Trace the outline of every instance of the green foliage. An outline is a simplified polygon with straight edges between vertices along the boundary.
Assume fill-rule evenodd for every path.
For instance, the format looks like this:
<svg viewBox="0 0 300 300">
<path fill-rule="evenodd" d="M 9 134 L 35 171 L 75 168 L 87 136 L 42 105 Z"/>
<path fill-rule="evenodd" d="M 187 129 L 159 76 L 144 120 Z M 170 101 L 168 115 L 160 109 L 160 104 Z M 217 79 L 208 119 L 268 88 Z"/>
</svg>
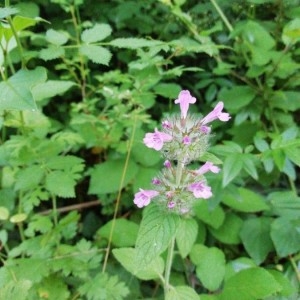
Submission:
<svg viewBox="0 0 300 300">
<path fill-rule="evenodd" d="M 16 300 L 29 299 L 153 299 L 256 300 L 299 299 L 300 225 L 299 171 L 300 161 L 299 111 L 300 107 L 299 72 L 300 12 L 297 1 L 266 1 L 258 0 L 236 1 L 155 1 L 129 1 L 48 0 L 32 2 L 5 1 L 0 8 L 0 256 L 0 299 Z M 151 189 L 152 181 L 163 164 L 163 159 L 157 152 L 145 147 L 142 141 L 146 133 L 158 128 L 162 117 L 175 112 L 174 101 L 181 89 L 189 89 L 198 100 L 193 110 L 196 118 L 209 112 L 215 103 L 222 100 L 232 119 L 226 125 L 216 122 L 212 125 L 215 133 L 209 151 L 195 163 L 195 169 L 207 161 L 219 165 L 221 172 L 208 177 L 208 184 L 212 186 L 213 198 L 196 202 L 192 218 L 179 218 L 153 203 L 142 212 L 133 205 L 133 197 L 139 188 Z"/>
</svg>

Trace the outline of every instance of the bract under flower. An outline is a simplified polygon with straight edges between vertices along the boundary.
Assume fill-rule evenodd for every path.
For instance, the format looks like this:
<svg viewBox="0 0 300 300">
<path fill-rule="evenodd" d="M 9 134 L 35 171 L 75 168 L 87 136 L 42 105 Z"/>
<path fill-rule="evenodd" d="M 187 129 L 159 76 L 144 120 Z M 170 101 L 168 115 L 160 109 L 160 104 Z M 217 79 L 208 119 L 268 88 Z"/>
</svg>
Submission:
<svg viewBox="0 0 300 300">
<path fill-rule="evenodd" d="M 139 192 L 135 194 L 134 203 L 140 208 L 141 208 L 150 204 L 151 199 L 155 197 L 160 193 L 154 190 L 148 190 L 138 189 L 140 190 Z"/>
</svg>

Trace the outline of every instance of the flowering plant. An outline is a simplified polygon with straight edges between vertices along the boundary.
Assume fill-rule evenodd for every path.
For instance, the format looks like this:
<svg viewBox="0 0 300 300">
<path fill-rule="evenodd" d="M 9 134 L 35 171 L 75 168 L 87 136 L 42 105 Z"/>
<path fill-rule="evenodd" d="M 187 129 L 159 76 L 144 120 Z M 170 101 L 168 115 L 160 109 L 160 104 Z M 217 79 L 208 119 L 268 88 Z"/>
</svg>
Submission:
<svg viewBox="0 0 300 300">
<path fill-rule="evenodd" d="M 211 131 L 211 127 L 207 124 L 217 119 L 224 122 L 228 121 L 230 117 L 228 113 L 223 112 L 223 102 L 219 102 L 211 112 L 203 118 L 198 118 L 188 113 L 189 105 L 196 103 L 196 98 L 192 97 L 188 90 L 182 90 L 174 104 L 179 104 L 181 112 L 180 116 L 176 115 L 168 118 L 162 122 L 162 132 L 155 128 L 154 133 L 147 133 L 143 141 L 146 146 L 157 151 L 161 151 L 166 160 L 164 164 L 164 168 L 157 178 L 152 179 L 153 190 L 141 190 L 135 194 L 134 203 L 140 208 L 149 205 L 152 199 L 159 203 L 164 207 L 173 212 L 180 215 L 190 214 L 194 203 L 198 198 L 207 199 L 213 195 L 204 174 L 208 172 L 218 173 L 221 169 L 208 160 L 204 165 L 197 170 L 190 170 L 187 165 L 203 156 L 207 149 Z"/>
</svg>

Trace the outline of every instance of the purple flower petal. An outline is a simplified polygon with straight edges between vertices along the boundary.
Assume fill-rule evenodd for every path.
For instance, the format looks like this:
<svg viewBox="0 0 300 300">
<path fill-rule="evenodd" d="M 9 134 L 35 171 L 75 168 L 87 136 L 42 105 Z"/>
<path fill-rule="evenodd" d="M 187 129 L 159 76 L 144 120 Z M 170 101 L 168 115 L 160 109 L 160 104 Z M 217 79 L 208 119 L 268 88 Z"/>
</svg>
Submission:
<svg viewBox="0 0 300 300">
<path fill-rule="evenodd" d="M 181 114 L 181 118 L 185 119 L 186 118 L 189 107 L 189 104 L 193 104 L 196 102 L 196 98 L 192 97 L 189 91 L 187 90 L 182 90 L 179 94 L 178 98 L 174 101 L 176 105 L 177 104 L 180 104 Z"/>
<path fill-rule="evenodd" d="M 154 190 L 146 190 L 140 189 L 140 191 L 139 192 L 135 194 L 134 200 L 133 202 L 140 208 L 141 208 L 150 204 L 151 199 L 155 197 L 160 193 Z"/>
<path fill-rule="evenodd" d="M 203 126 L 204 125 L 213 121 L 217 119 L 224 122 L 228 121 L 231 117 L 230 116 L 228 113 L 223 113 L 222 111 L 224 106 L 223 102 L 219 102 L 215 107 L 212 112 L 211 112 L 205 117 L 204 117 L 201 122 Z"/>
</svg>

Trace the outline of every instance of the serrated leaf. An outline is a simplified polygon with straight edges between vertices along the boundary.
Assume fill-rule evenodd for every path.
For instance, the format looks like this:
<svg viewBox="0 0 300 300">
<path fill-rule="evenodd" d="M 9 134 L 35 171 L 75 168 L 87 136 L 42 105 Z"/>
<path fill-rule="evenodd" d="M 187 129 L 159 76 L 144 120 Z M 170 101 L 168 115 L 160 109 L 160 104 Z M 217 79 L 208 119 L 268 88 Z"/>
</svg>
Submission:
<svg viewBox="0 0 300 300">
<path fill-rule="evenodd" d="M 204 287 L 211 291 L 217 290 L 220 286 L 224 278 L 225 274 L 225 256 L 223 252 L 219 249 L 214 247 L 209 248 L 203 245 L 195 245 L 192 250 L 191 255 L 191 259 L 196 265 L 196 272 L 197 276 L 201 281 Z"/>
<path fill-rule="evenodd" d="M 252 218 L 245 221 L 241 229 L 240 235 L 244 246 L 247 251 L 251 257 L 256 263 L 258 265 L 264 261 L 268 254 L 273 248 L 273 244 L 270 235 L 270 229 L 272 218 L 261 217 L 259 218 Z"/>
<path fill-rule="evenodd" d="M 162 276 L 164 269 L 164 260 L 160 257 L 155 258 L 151 263 L 144 268 L 140 265 L 136 263 L 136 249 L 132 248 L 121 248 L 119 249 L 113 249 L 112 251 L 117 260 L 119 261 L 126 270 L 138 278 L 142 280 L 151 280 L 160 278 Z"/>
<path fill-rule="evenodd" d="M 223 187 L 227 186 L 232 180 L 238 176 L 243 166 L 242 154 L 234 153 L 228 156 L 227 156 L 225 160 L 222 168 L 223 172 L 223 178 L 222 183 Z"/>
<path fill-rule="evenodd" d="M 142 38 L 119 38 L 114 40 L 109 43 L 110 45 L 115 46 L 120 48 L 124 48 L 135 49 L 146 47 L 152 47 L 156 46 L 161 45 L 164 43 L 160 41 L 151 40 L 147 40 Z"/>
<path fill-rule="evenodd" d="M 144 215 L 140 227 L 136 243 L 137 257 L 137 263 L 143 266 L 148 265 L 154 259 L 160 255 L 169 245 L 172 239 L 175 235 L 179 224 L 179 216 L 162 211 L 156 205 L 152 205 L 144 210 Z"/>
<path fill-rule="evenodd" d="M 192 248 L 192 247 L 196 240 L 198 232 L 198 226 L 197 222 L 193 219 L 184 219 L 182 218 L 176 234 L 176 241 L 179 252 L 182 258 L 184 258 L 188 255 Z"/>
<path fill-rule="evenodd" d="M 122 188 L 130 182 L 138 172 L 138 168 L 135 162 L 129 160 L 122 187 L 121 185 L 122 173 L 123 175 L 125 164 L 125 160 L 109 160 L 95 167 L 91 172 L 91 177 L 89 190 L 89 194 L 104 194 L 116 192 L 121 188 Z"/>
<path fill-rule="evenodd" d="M 291 254 L 296 253 L 300 250 L 300 232 L 299 228 L 300 226 L 299 221 L 299 217 L 295 219 L 291 219 L 283 217 L 280 217 L 273 222 L 271 226 L 271 237 L 275 247 L 276 251 L 280 257 L 285 257 Z"/>
<path fill-rule="evenodd" d="M 79 48 L 79 52 L 83 55 L 85 56 L 93 62 L 98 64 L 102 64 L 108 66 L 111 58 L 112 56 L 111 52 L 105 48 L 101 46 L 89 45 L 83 45 Z"/>
<path fill-rule="evenodd" d="M 60 197 L 66 198 L 75 197 L 75 186 L 76 182 L 75 181 L 70 175 L 70 174 L 63 171 L 52 171 L 51 173 L 47 174 L 46 179 L 46 187 L 48 191 Z"/>
<path fill-rule="evenodd" d="M 49 158 L 46 162 L 46 166 L 50 169 L 55 170 L 60 170 L 69 171 L 73 173 L 79 172 L 83 170 L 84 166 L 84 164 L 83 166 L 84 160 L 76 156 L 71 155 L 68 155 L 64 156 L 57 156 Z"/>
<path fill-rule="evenodd" d="M 64 45 L 68 41 L 69 37 L 68 37 L 67 33 L 58 31 L 57 30 L 49 29 L 46 33 L 46 40 L 51 43 L 58 46 Z"/>
<path fill-rule="evenodd" d="M 236 189 L 236 193 L 225 193 L 223 197 L 222 202 L 228 206 L 238 211 L 245 212 L 257 212 L 267 210 L 269 209 L 269 207 L 264 200 L 264 198 L 260 195 L 248 189 L 242 188 Z"/>
<path fill-rule="evenodd" d="M 33 284 L 32 281 L 25 279 L 19 279 L 15 281 L 12 280 L 3 286 L 1 286 L 0 293 L 0 299 L 4 299 L 8 300 L 15 299 L 24 300 L 28 297 L 28 293 Z"/>
<path fill-rule="evenodd" d="M 280 291 L 281 287 L 274 278 L 274 277 L 265 270 L 261 268 L 251 268 L 249 269 L 243 270 L 233 276 L 225 283 L 223 291 L 219 296 L 220 300 L 237 299 L 249 300 L 264 299 L 269 296 L 276 293 L 276 292 Z"/>
<path fill-rule="evenodd" d="M 104 39 L 110 35 L 111 35 L 112 29 L 109 24 L 95 24 L 92 28 L 84 30 L 81 35 L 81 38 L 83 42 L 87 43 L 91 43 L 103 40 Z"/>
<path fill-rule="evenodd" d="M 19 171 L 17 175 L 17 179 L 15 187 L 18 190 L 27 190 L 35 187 L 40 183 L 42 179 L 44 174 L 44 170 L 40 166 L 36 165 L 33 165 Z"/>
<path fill-rule="evenodd" d="M 39 56 L 42 59 L 46 61 L 56 59 L 61 57 L 65 55 L 65 51 L 64 48 L 55 46 L 51 46 L 49 47 L 41 50 Z"/>
<path fill-rule="evenodd" d="M 63 94 L 67 91 L 73 86 L 75 85 L 75 83 L 71 81 L 53 80 L 49 80 L 44 83 L 39 84 L 35 86 L 32 90 L 32 92 L 36 101 L 40 100 L 54 97 L 54 96 Z"/>
<path fill-rule="evenodd" d="M 3 110 L 11 109 L 24 110 L 28 110 L 37 109 L 36 104 L 32 94 L 31 89 L 36 85 L 45 81 L 47 76 L 45 68 L 39 67 L 33 70 L 20 70 L 17 72 L 6 81 L 1 82 L 0 85 L 1 94 L 0 95 L 0 109 Z"/>
<path fill-rule="evenodd" d="M 198 300 L 200 299 L 198 294 L 195 291 L 195 290 L 190 287 L 186 286 L 175 286 L 167 292 L 166 297 L 165 299 L 168 300 Z"/>
<path fill-rule="evenodd" d="M 114 221 L 112 220 L 107 223 L 103 226 L 97 231 L 97 235 L 99 234 L 100 238 L 105 238 L 109 241 L 112 226 L 114 226 L 113 236 L 112 234 L 111 240 L 114 245 L 118 247 L 127 247 L 132 246 L 135 244 L 139 228 L 139 226 L 135 223 L 126 219 L 122 218 L 119 218 Z"/>
</svg>

